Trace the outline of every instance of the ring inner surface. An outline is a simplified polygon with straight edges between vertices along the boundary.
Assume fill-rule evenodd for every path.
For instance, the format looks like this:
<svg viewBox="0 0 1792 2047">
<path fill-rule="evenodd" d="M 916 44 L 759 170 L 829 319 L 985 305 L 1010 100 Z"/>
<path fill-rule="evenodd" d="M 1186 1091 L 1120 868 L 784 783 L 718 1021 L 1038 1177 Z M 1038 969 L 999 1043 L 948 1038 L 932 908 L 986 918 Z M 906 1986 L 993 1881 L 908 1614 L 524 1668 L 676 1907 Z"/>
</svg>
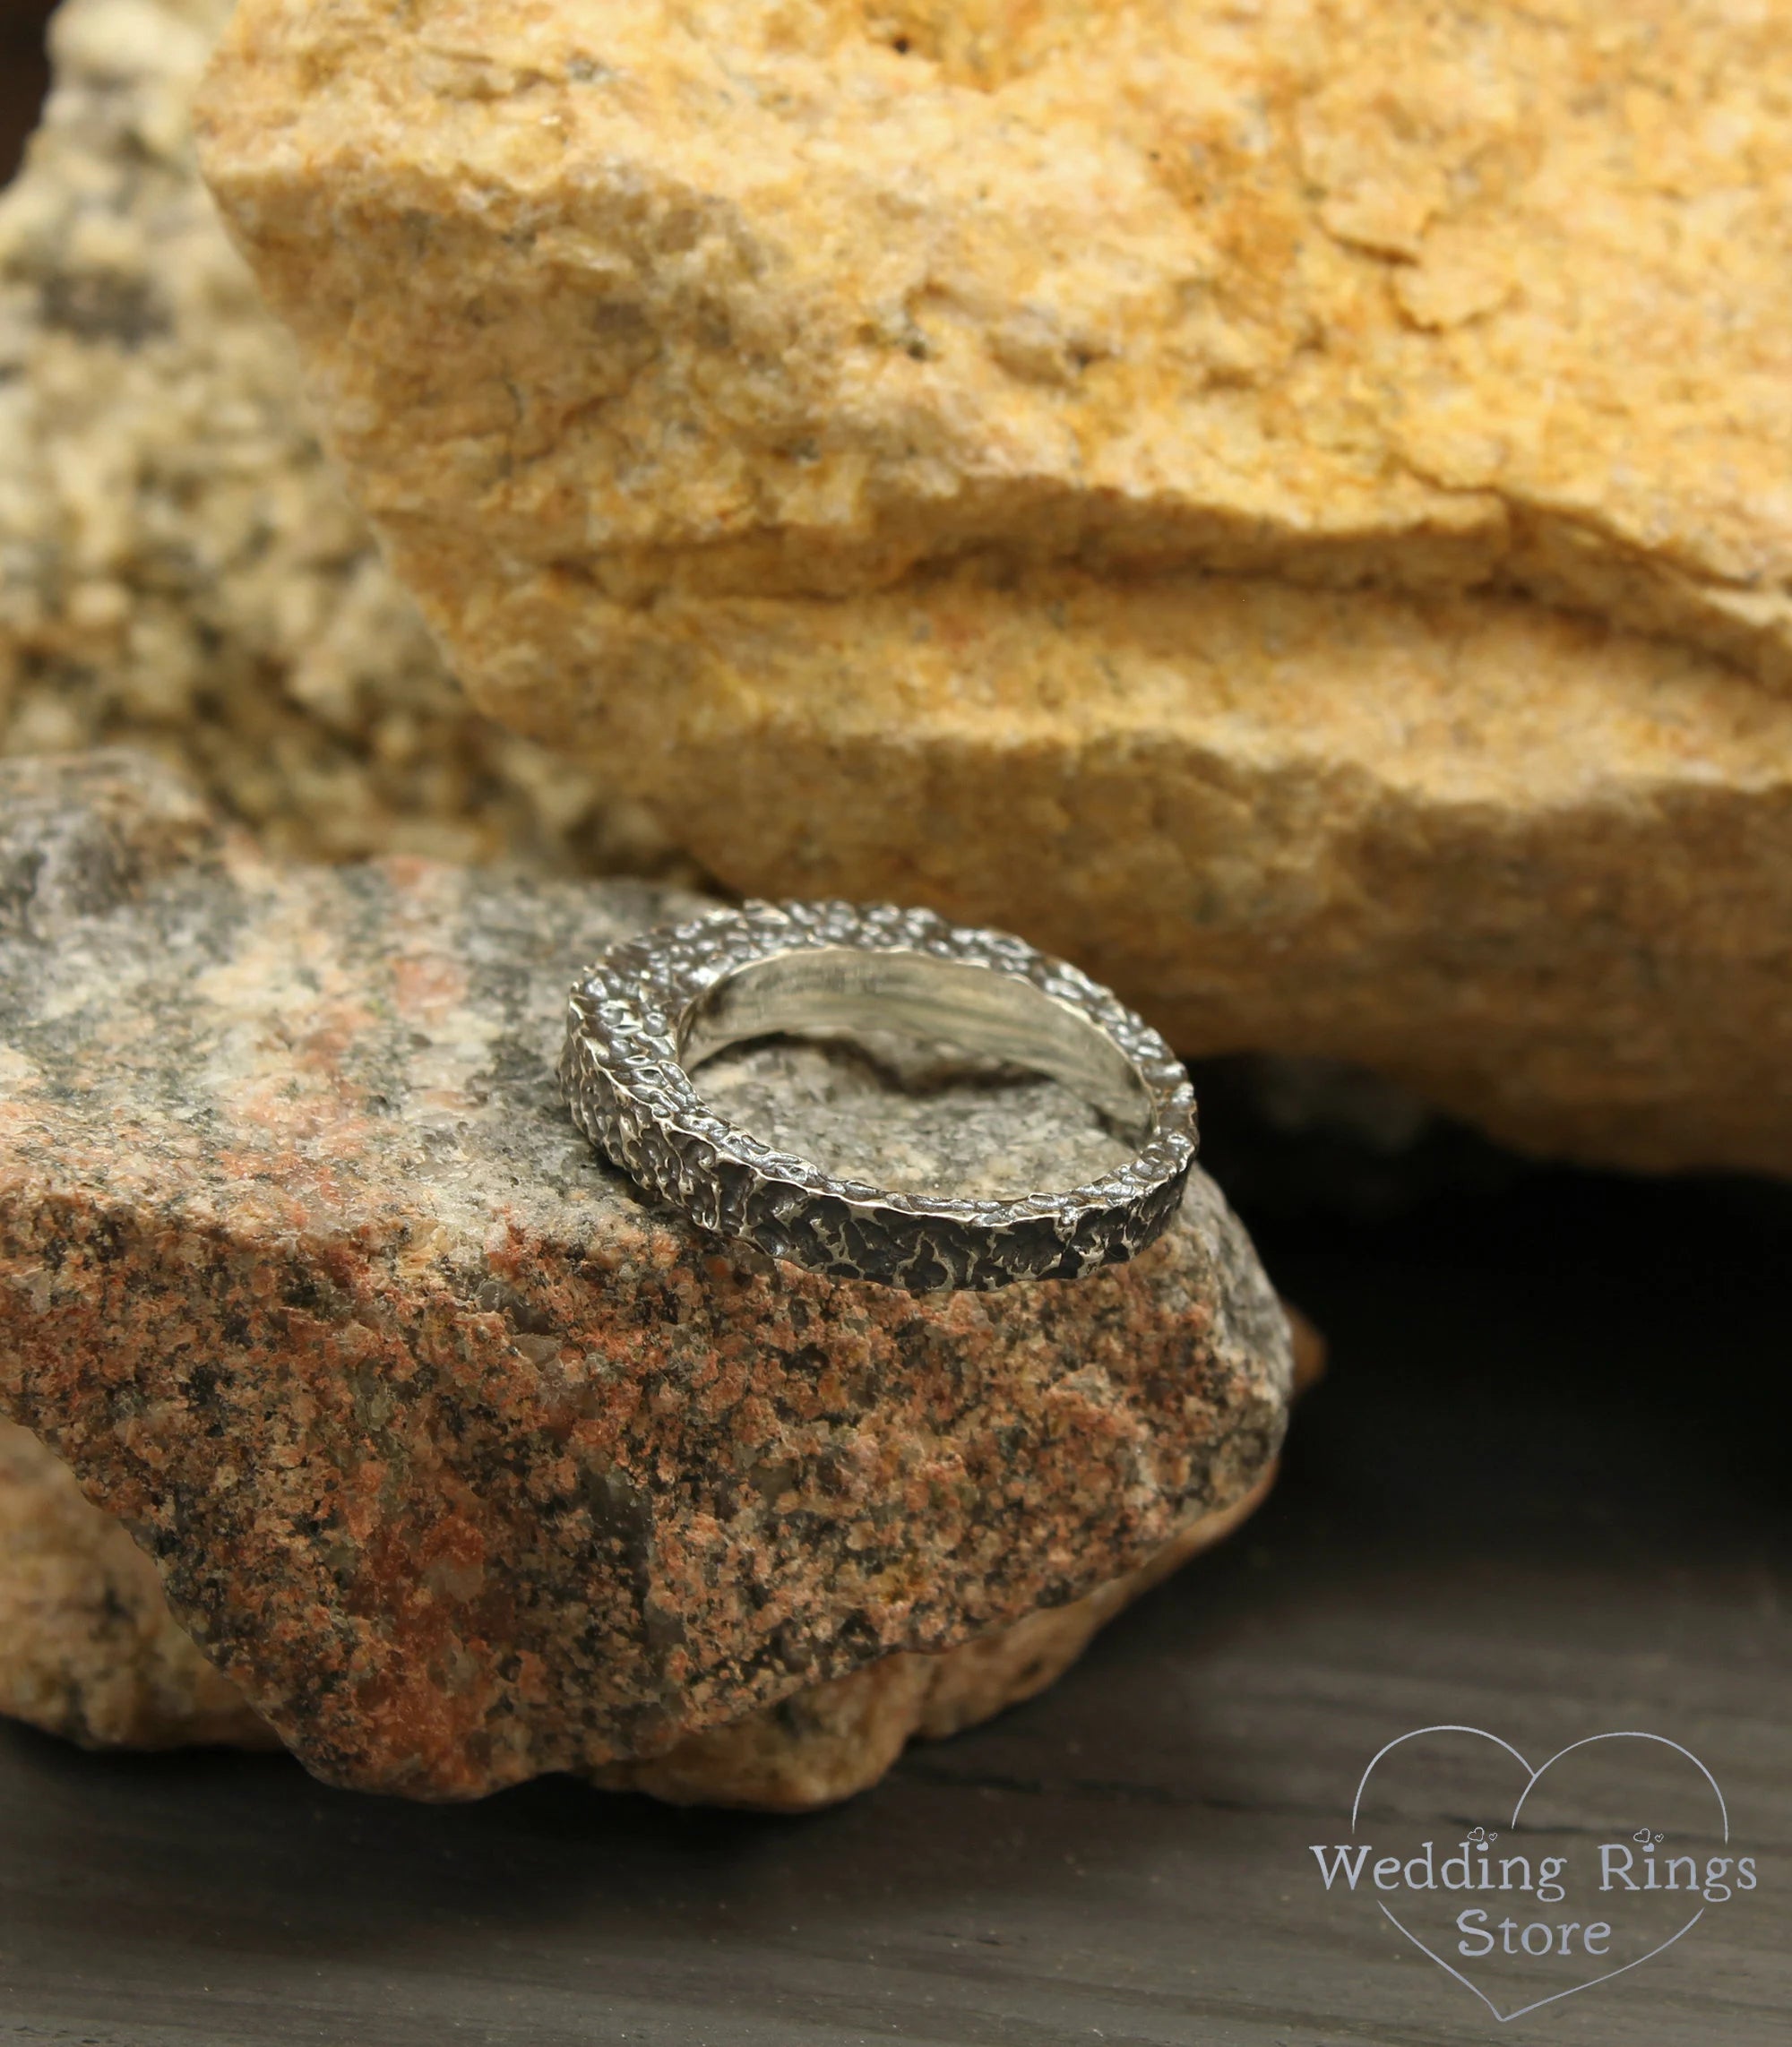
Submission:
<svg viewBox="0 0 1792 2047">
<path fill-rule="evenodd" d="M 765 1036 L 896 1031 L 1041 1072 L 1059 1081 L 1142 1141 L 1153 1123 L 1150 1097 L 1129 1057 L 1090 1019 L 1029 983 L 992 969 L 913 952 L 831 947 L 798 950 L 754 961 L 730 972 L 686 1009 L 678 1020 L 678 1054 L 687 1071 L 729 1045 Z"/>
</svg>

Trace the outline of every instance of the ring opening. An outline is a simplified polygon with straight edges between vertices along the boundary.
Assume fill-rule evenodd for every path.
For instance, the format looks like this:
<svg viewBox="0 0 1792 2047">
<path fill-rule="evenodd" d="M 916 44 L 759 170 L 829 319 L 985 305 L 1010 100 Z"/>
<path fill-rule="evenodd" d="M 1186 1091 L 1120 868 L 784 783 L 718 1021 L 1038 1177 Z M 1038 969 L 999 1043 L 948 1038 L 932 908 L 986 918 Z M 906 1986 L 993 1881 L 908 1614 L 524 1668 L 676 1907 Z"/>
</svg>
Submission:
<svg viewBox="0 0 1792 2047">
<path fill-rule="evenodd" d="M 1059 1081 L 1142 1140 L 1153 1123 L 1151 1097 L 1128 1055 L 1088 1018 L 1024 980 L 978 966 L 911 951 L 830 947 L 793 950 L 746 964 L 724 976 L 685 1009 L 677 1024 L 679 1055 L 688 1071 L 729 1045 L 771 1035 L 838 1035 L 892 1030 L 1044 1073 Z"/>
</svg>

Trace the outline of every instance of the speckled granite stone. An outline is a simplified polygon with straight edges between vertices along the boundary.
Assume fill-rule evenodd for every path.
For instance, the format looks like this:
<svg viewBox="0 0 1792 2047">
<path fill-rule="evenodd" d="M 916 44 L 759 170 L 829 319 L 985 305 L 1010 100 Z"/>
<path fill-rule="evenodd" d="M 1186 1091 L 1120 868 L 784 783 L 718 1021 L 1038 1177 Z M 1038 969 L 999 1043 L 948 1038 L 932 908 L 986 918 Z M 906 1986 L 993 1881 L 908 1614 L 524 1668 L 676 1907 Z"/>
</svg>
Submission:
<svg viewBox="0 0 1792 2047">
<path fill-rule="evenodd" d="M 340 858 L 394 850 L 475 859 L 509 852 L 546 866 L 659 873 L 670 849 L 638 805 L 616 797 L 591 765 L 498 730 L 468 704 L 317 444 L 302 400 L 293 350 L 227 239 L 193 162 L 187 111 L 199 72 L 234 0 L 65 0 L 51 29 L 56 87 L 25 168 L 0 201 L 0 753 L 27 753 L 116 740 L 157 748 L 287 854 Z"/>
<path fill-rule="evenodd" d="M 426 1797 L 470 1796 L 543 1770 L 635 1762 L 897 1651 L 946 1649 L 1120 1578 L 1251 1489 L 1280 1440 L 1290 1375 L 1288 1327 L 1245 1237 L 1199 1175 L 1176 1226 L 1136 1262 L 1082 1280 L 940 1298 L 832 1283 L 700 1238 L 676 1215 L 645 1210 L 572 1127 L 552 1079 L 570 971 L 622 933 L 695 903 L 647 883 L 530 884 L 408 859 L 347 870 L 275 867 L 237 834 L 207 831 L 188 795 L 139 767 L 91 759 L 14 764 L 0 774 L 0 1406 L 46 1440 L 156 1562 L 176 1617 L 306 1764 L 330 1781 Z M 1011 1145 L 1068 1178 L 1111 1157 L 1116 1140 L 1050 1082 L 1007 1082 L 1000 1116 L 960 1117 L 953 1094 L 990 1095 L 986 1079 L 938 1076 L 897 1140 L 948 1178 L 997 1175 Z M 733 1053 L 709 1085 L 800 1107 L 777 1141 L 824 1117 L 849 1152 L 870 1153 L 892 1097 L 877 1068 L 845 1054 L 780 1045 Z"/>
<path fill-rule="evenodd" d="M 202 1653 L 171 1613 L 153 1566 L 120 1523 L 85 1500 L 73 1474 L 25 1428 L 0 1423 L 0 1711 L 90 1748 L 155 1749 L 210 1743 L 259 1750 L 280 1747 L 279 1736 Z M 652 1759 L 600 1766 L 586 1773 L 607 1788 L 637 1791 L 669 1801 L 798 1811 L 833 1802 L 874 1783 L 913 1736 L 945 1737 L 1046 1688 L 1078 1656 L 1098 1628 L 1180 1564 L 1232 1531 L 1262 1500 L 1273 1474 L 1267 1472 L 1240 1501 L 1194 1522 L 1139 1570 L 1063 1605 L 1038 1610 L 1012 1626 L 935 1654 L 896 1652 L 722 1726 L 688 1735 Z"/>
<path fill-rule="evenodd" d="M 1184 1562 L 1230 1533 L 1260 1504 L 1274 1475 L 1270 1471 L 1233 1506 L 1202 1517 L 1139 1569 L 1067 1604 L 1040 1609 L 1007 1628 L 936 1654 L 895 1653 L 725 1726 L 688 1735 L 663 1756 L 600 1767 L 590 1775 L 606 1787 L 638 1791 L 676 1803 L 716 1803 L 787 1810 L 814 1809 L 867 1787 L 888 1769 L 911 1738 L 944 1738 L 1047 1688 L 1073 1663 L 1102 1625 Z"/>
</svg>

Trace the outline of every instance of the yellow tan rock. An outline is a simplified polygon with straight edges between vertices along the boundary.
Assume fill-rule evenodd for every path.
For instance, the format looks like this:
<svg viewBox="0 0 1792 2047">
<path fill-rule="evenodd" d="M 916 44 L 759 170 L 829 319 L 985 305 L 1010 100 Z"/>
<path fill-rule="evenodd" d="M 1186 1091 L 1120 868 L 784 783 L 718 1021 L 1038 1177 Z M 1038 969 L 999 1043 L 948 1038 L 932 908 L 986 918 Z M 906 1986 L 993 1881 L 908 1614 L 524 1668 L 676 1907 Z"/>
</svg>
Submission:
<svg viewBox="0 0 1792 2047">
<path fill-rule="evenodd" d="M 599 729 L 705 865 L 746 892 L 930 901 L 955 917 L 1021 930 L 1125 993 L 1191 1054 L 1256 1048 L 1357 1061 L 1520 1147 L 1655 1170 L 1695 1165 L 1792 1172 L 1792 707 L 1703 656 L 1516 600 L 1316 592 L 1267 580 L 1189 578 L 1132 590 L 1060 572 L 1013 590 L 952 577 L 841 606 L 745 600 L 663 603 L 648 617 L 569 609 L 567 629 L 602 641 L 607 686 L 568 711 L 565 730 Z"/>
<path fill-rule="evenodd" d="M 865 6 L 849 0 L 567 0 L 516 10 L 483 0 L 246 0 L 220 48 L 201 111 L 205 167 L 271 297 L 308 348 L 328 427 L 412 581 L 458 651 L 475 650 L 491 592 L 559 567 L 638 601 L 668 589 L 845 592 L 975 549 L 1111 570 L 1180 563 L 1418 588 L 1496 582 L 1565 597 L 1602 616 L 1725 650 L 1777 683 L 1792 676 L 1792 13 L 1696 0 L 1441 9 L 1419 0 L 1096 0 Z M 444 572 L 475 526 L 491 555 L 472 588 Z"/>
<path fill-rule="evenodd" d="M 229 221 L 306 357 L 324 429 L 474 698 L 513 729 L 603 762 L 723 882 L 753 892 L 899 897 L 1016 928 L 1107 978 L 1195 1054 L 1252 1048 L 1362 1061 L 1517 1145 L 1627 1165 L 1792 1168 L 1792 10 L 1687 0 L 1439 9 L 1411 0 L 857 7 L 819 0 L 705 0 L 688 5 L 245 0 L 202 95 L 202 157 Z"/>
</svg>

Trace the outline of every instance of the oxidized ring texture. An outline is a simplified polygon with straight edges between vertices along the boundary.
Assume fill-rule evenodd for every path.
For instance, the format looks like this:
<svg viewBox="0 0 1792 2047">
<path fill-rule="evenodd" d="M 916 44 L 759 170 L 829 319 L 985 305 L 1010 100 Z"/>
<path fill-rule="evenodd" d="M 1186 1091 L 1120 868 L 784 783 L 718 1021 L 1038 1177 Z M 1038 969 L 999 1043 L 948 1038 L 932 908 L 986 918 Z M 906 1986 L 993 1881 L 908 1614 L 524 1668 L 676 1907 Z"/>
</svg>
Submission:
<svg viewBox="0 0 1792 2047">
<path fill-rule="evenodd" d="M 924 1293 L 949 1287 L 984 1291 L 1029 1278 L 1070 1279 L 1129 1259 L 1159 1236 L 1176 1213 L 1196 1149 L 1193 1095 L 1185 1071 L 1161 1036 L 1085 974 L 1000 931 L 956 927 L 928 910 L 829 902 L 747 903 L 616 945 L 573 985 L 560 1076 L 576 1125 L 645 1191 L 675 1206 L 702 1228 L 821 1273 Z M 1132 1132 L 1140 1148 L 1127 1163 L 1070 1191 L 1018 1190 L 1011 1200 L 969 1200 L 893 1191 L 832 1175 L 733 1126 L 699 1094 L 691 1069 L 726 1045 L 776 1033 L 840 1036 L 891 1028 L 1052 1075 Z"/>
</svg>

